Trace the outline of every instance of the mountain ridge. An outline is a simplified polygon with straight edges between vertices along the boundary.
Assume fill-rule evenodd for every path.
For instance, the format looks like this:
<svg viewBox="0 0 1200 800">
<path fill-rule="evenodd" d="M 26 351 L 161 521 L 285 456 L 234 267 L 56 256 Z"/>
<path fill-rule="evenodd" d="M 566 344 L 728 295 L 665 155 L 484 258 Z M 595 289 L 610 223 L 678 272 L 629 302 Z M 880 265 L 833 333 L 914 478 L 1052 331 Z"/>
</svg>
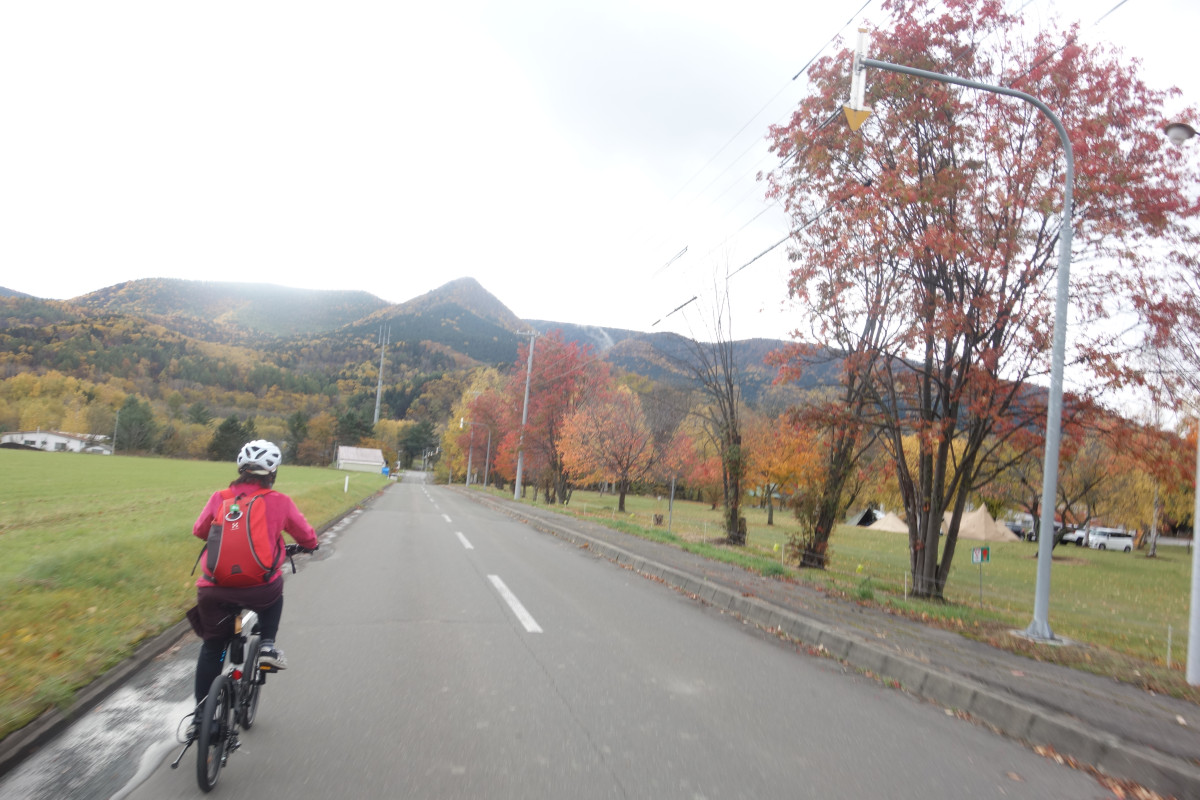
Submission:
<svg viewBox="0 0 1200 800">
<path fill-rule="evenodd" d="M 509 365 L 516 360 L 524 333 L 531 330 L 543 335 L 560 330 L 564 339 L 586 345 L 621 370 L 681 386 L 691 381 L 678 360 L 687 340 L 676 335 L 543 320 L 521 320 L 475 279 L 465 276 L 402 303 L 391 304 L 365 291 L 306 290 L 274 285 L 173 279 L 141 279 L 125 282 L 64 301 L 9 296 L 0 287 L 0 315 L 11 327 L 0 351 L 37 352 L 44 368 L 78 365 L 90 359 L 114 369 L 108 351 L 119 346 L 132 363 L 149 363 L 151 374 L 185 374 L 203 382 L 214 371 L 205 369 L 203 353 L 212 345 L 230 346 L 256 353 L 266 364 L 256 372 L 299 385 L 312 375 L 323 385 L 341 373 L 360 372 L 378 360 L 378 344 L 385 335 L 397 356 L 434 372 L 480 364 Z M 766 353 L 788 344 L 778 340 L 749 340 L 735 343 L 744 371 L 746 400 L 753 402 L 770 391 L 776 370 L 763 364 Z M 112 324 L 123 317 L 131 321 L 119 325 L 141 330 L 139 319 L 169 333 L 169 345 L 156 353 L 153 340 L 126 341 L 126 337 L 95 337 L 96 319 Z M 215 370 L 219 375 L 237 371 L 247 356 L 231 357 L 231 365 Z M 48 342 L 38 326 L 63 322 Z"/>
</svg>

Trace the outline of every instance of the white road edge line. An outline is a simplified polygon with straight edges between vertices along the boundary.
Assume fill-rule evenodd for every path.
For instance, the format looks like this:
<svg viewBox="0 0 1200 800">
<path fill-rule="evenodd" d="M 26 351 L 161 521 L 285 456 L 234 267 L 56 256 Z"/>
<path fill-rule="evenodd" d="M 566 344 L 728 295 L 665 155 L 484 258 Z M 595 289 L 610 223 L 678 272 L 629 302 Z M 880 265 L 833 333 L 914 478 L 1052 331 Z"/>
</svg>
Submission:
<svg viewBox="0 0 1200 800">
<path fill-rule="evenodd" d="M 542 629 L 516 597 L 497 575 L 489 575 L 488 578 L 529 633 L 542 633 Z"/>
<path fill-rule="evenodd" d="M 462 532 L 456 532 L 456 535 L 466 550 L 470 550 L 474 549 L 472 544 L 470 543 Z"/>
</svg>

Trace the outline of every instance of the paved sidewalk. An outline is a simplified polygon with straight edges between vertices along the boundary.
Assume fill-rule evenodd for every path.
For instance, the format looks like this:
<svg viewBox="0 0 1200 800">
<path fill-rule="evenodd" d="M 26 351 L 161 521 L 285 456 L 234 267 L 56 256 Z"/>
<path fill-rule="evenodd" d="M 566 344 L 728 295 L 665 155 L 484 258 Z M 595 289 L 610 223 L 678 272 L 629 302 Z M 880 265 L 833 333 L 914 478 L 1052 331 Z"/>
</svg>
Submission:
<svg viewBox="0 0 1200 800">
<path fill-rule="evenodd" d="M 1029 745 L 1044 745 L 1112 777 L 1135 782 L 1164 796 L 1200 799 L 1200 706 L 1153 694 L 1109 678 L 1024 658 L 937 628 L 835 598 L 801 585 L 771 578 L 560 514 L 544 507 L 524 505 L 477 492 L 458 489 L 473 499 L 650 577 L 655 578 L 765 628 L 775 630 L 884 678 L 898 681 L 903 690 L 969 716 Z"/>
</svg>

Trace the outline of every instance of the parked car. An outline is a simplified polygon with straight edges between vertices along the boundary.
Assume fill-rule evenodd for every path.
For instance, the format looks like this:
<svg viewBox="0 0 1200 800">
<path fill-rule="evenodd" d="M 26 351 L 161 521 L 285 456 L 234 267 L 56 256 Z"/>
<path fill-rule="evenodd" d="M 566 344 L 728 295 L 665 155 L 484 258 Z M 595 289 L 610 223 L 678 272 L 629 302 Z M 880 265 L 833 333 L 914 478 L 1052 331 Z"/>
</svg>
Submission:
<svg viewBox="0 0 1200 800">
<path fill-rule="evenodd" d="M 1059 543 L 1064 544 L 1072 543 L 1079 547 L 1088 546 L 1089 542 L 1089 529 L 1085 528 L 1080 528 L 1076 529 L 1070 529 L 1065 533 Z"/>
<path fill-rule="evenodd" d="M 1089 546 L 1094 549 L 1103 550 L 1114 550 L 1126 552 L 1131 552 L 1133 548 L 1133 533 L 1119 529 L 1109 528 L 1092 528 L 1089 533 Z"/>
<path fill-rule="evenodd" d="M 1025 540 L 1032 536 L 1032 530 L 1027 530 L 1017 523 L 1010 523 L 1005 526 L 1021 540 Z"/>
</svg>

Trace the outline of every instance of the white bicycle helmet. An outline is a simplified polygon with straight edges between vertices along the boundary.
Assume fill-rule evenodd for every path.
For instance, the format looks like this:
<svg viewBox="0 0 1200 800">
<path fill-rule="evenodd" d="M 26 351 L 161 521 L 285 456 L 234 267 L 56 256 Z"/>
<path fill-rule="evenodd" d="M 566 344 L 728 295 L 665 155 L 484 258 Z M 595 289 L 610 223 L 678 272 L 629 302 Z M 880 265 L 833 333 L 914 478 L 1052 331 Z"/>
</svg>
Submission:
<svg viewBox="0 0 1200 800">
<path fill-rule="evenodd" d="M 240 471 L 261 475 L 269 475 L 276 471 L 282 460 L 282 455 L 280 449 L 270 441 L 262 440 L 255 440 L 245 444 L 237 455 L 237 464 Z"/>
</svg>

